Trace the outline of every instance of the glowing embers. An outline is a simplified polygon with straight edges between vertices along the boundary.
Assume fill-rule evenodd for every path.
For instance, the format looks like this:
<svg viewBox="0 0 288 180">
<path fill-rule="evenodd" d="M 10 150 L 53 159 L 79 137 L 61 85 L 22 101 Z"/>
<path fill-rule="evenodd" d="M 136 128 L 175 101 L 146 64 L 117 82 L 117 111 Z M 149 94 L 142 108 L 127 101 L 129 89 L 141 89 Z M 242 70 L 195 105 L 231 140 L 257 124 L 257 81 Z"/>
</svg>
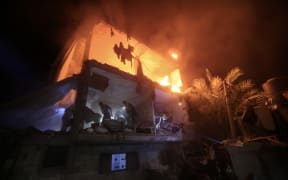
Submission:
<svg viewBox="0 0 288 180">
<path fill-rule="evenodd" d="M 177 69 L 175 70 L 169 74 L 169 76 L 167 75 L 163 77 L 160 81 L 158 81 L 161 86 L 163 86 L 170 87 L 170 88 L 172 92 L 181 93 L 181 87 L 183 86 L 180 73 L 179 69 Z"/>
<path fill-rule="evenodd" d="M 173 52 L 170 54 L 173 59 L 177 60 L 178 58 L 178 54 L 174 52 Z"/>
<path fill-rule="evenodd" d="M 177 60 L 179 59 L 179 54 L 180 54 L 177 50 L 173 49 L 169 49 L 168 53 L 172 59 Z"/>
</svg>

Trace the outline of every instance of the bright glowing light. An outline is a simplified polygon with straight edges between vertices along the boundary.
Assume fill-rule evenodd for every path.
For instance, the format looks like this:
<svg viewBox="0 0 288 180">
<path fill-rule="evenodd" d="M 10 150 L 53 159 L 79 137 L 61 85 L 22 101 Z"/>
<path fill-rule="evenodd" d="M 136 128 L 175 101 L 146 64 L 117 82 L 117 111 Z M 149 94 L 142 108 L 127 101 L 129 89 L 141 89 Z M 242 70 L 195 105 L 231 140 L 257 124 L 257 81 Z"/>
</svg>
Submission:
<svg viewBox="0 0 288 180">
<path fill-rule="evenodd" d="M 170 55 L 173 59 L 177 60 L 178 58 L 178 54 L 174 52 L 173 51 Z"/>
<path fill-rule="evenodd" d="M 117 68 L 120 70 L 133 75 L 136 75 L 137 71 L 138 63 L 135 63 L 134 59 L 131 61 L 125 60 L 126 63 L 120 60 L 115 52 L 113 47 L 116 43 L 117 46 L 122 41 L 124 48 L 127 48 L 129 44 L 135 48 L 132 54 L 138 57 L 142 63 L 143 74 L 150 79 L 154 81 L 159 80 L 162 76 L 170 73 L 171 69 L 174 69 L 176 65 L 170 56 L 170 51 L 164 56 L 155 51 L 132 37 L 127 43 L 127 34 L 123 32 L 116 29 L 117 28 L 113 29 L 114 34 L 111 38 L 111 25 L 107 24 L 104 22 L 99 22 L 97 21 L 93 27 L 91 34 L 85 34 L 84 31 L 86 32 L 86 27 L 80 27 L 73 37 L 73 42 L 70 47 L 64 55 L 63 64 L 60 69 L 57 80 L 59 81 L 76 74 L 80 73 L 83 62 L 84 51 L 88 55 L 88 59 L 94 59 L 103 64 L 106 64 Z M 88 38 L 92 38 L 89 41 L 90 47 L 86 48 Z M 179 55 L 177 51 L 173 49 L 171 50 Z M 168 55 L 169 61 L 166 60 Z"/>
<path fill-rule="evenodd" d="M 178 87 L 182 87 L 183 85 L 181 78 L 180 70 L 178 69 L 176 69 L 170 73 L 170 76 L 171 84 Z"/>
<path fill-rule="evenodd" d="M 85 49 L 89 50 L 87 53 L 89 59 L 96 59 L 100 63 L 109 65 L 117 68 L 120 70 L 133 75 L 136 75 L 138 64 L 134 62 L 134 59 L 123 63 L 114 51 L 113 46 L 122 42 L 125 48 L 129 45 L 134 47 L 133 55 L 139 57 L 142 66 L 143 74 L 150 79 L 159 83 L 160 85 L 168 87 L 174 92 L 181 92 L 180 88 L 182 83 L 177 61 L 182 58 L 181 52 L 177 49 L 173 47 L 169 49 L 165 54 L 165 57 L 131 37 L 128 44 L 126 34 L 116 29 L 113 29 L 114 34 L 111 38 L 111 26 L 102 21 L 94 25 L 91 35 L 84 36 L 83 32 L 79 30 L 79 31 L 75 37 L 75 41 L 65 55 L 63 61 L 64 62 L 59 72 L 57 80 L 59 81 L 76 74 L 80 73 L 83 61 Z M 76 91 L 71 91 L 70 95 L 57 103 L 59 106 L 66 107 L 69 105 L 74 103 L 76 95 Z M 92 38 L 89 41 L 90 47 L 86 47 L 88 38 Z"/>
<path fill-rule="evenodd" d="M 179 69 L 176 69 L 170 73 L 169 76 L 167 75 L 163 77 L 164 78 L 159 81 L 158 81 L 160 85 L 165 86 L 170 86 L 172 92 L 181 93 L 181 88 L 183 84 L 181 78 L 180 72 Z"/>
<path fill-rule="evenodd" d="M 181 91 L 180 87 L 174 85 L 171 87 L 171 91 L 177 93 L 181 93 Z"/>
<path fill-rule="evenodd" d="M 175 60 L 178 60 L 180 56 L 180 54 L 178 50 L 173 48 L 172 48 L 168 50 L 168 53 L 171 58 Z"/>
<path fill-rule="evenodd" d="M 159 85 L 165 86 L 169 86 L 170 84 L 169 78 L 170 77 L 166 76 L 159 82 L 161 84 Z"/>
<path fill-rule="evenodd" d="M 172 71 L 170 75 L 171 77 L 171 82 L 172 86 L 171 87 L 171 91 L 178 93 L 181 93 L 181 88 L 183 85 L 181 78 L 180 71 L 181 70 L 177 69 L 173 71 L 173 73 Z"/>
<path fill-rule="evenodd" d="M 63 114 L 64 116 L 65 108 L 61 107 L 57 107 L 56 109 L 55 107 L 55 112 L 62 116 Z"/>
</svg>

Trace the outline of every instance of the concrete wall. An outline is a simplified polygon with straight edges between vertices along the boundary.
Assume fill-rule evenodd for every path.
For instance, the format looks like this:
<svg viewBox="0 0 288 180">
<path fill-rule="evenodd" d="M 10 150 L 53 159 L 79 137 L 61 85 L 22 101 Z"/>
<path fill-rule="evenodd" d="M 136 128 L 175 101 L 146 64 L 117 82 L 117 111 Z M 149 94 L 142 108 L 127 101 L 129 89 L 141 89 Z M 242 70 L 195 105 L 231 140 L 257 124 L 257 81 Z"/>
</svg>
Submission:
<svg viewBox="0 0 288 180">
<path fill-rule="evenodd" d="M 160 156 L 161 152 L 170 148 L 176 148 L 178 144 L 157 143 L 159 144 L 142 144 L 144 145 L 137 144 L 115 145 L 79 145 L 72 147 L 73 146 L 68 147 L 67 162 L 65 166 L 61 167 L 54 167 L 44 168 L 43 163 L 48 146 L 46 145 L 25 145 L 20 148 L 18 157 L 11 176 L 11 179 L 22 180 L 69 180 L 79 180 L 98 179 L 111 180 L 115 179 L 119 180 L 146 179 L 153 177 L 149 172 L 156 171 L 160 173 L 168 169 L 168 165 L 163 165 L 160 161 Z M 102 153 L 126 153 L 128 152 L 136 152 L 138 160 L 138 165 L 135 169 L 119 171 L 118 172 L 100 173 L 99 171 L 103 165 L 100 161 L 100 157 Z"/>
<path fill-rule="evenodd" d="M 262 143 L 252 143 L 246 145 L 243 147 L 229 147 L 227 148 L 231 156 L 232 161 L 238 180 L 246 180 L 247 176 L 250 174 L 255 176 L 257 180 L 286 180 L 288 176 L 288 147 L 282 147 L 278 145 L 274 145 Z"/>
</svg>

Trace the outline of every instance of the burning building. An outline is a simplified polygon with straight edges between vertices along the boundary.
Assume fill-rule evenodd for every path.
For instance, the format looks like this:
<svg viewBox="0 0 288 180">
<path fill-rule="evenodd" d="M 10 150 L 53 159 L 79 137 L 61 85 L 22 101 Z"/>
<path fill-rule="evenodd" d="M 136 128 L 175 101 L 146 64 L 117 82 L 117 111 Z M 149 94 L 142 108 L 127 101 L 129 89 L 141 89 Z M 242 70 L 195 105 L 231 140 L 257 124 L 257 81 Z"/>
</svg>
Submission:
<svg viewBox="0 0 288 180">
<path fill-rule="evenodd" d="M 168 58 L 160 55 L 135 39 L 131 37 L 127 40 L 127 35 L 102 21 L 97 21 L 91 25 L 84 25 L 79 28 L 63 50 L 59 57 L 54 69 L 53 68 L 55 82 L 43 90 L 26 97 L 14 104 L 7 114 L 15 108 L 22 108 L 21 112 L 23 116 L 18 117 L 22 122 L 20 126 L 24 127 L 31 123 L 37 119 L 37 124 L 32 125 L 41 130 L 60 130 L 61 123 L 61 118 L 66 108 L 74 104 L 77 96 L 85 96 L 86 106 L 95 113 L 102 114 L 98 103 L 101 101 L 108 103 L 111 107 L 114 114 L 121 109 L 124 100 L 129 102 L 141 111 L 141 109 L 149 110 L 149 113 L 138 112 L 146 115 L 150 117 L 137 117 L 143 120 L 153 122 L 153 118 L 167 112 L 173 120 L 185 122 L 187 118 L 186 113 L 179 102 L 178 93 L 180 93 L 182 85 L 181 76 L 177 63 L 172 57 Z M 21 119 L 21 117 L 30 117 L 28 108 L 33 106 L 36 112 L 41 109 L 42 115 L 38 117 L 33 111 L 33 117 L 29 118 Z M 87 88 L 84 93 L 79 93 L 78 90 L 84 88 L 80 85 L 84 81 L 90 81 L 85 84 Z M 45 124 L 44 119 L 49 116 L 53 119 L 53 123 Z M 87 67 L 81 74 L 81 70 L 86 61 Z M 85 79 L 81 78 L 84 73 L 91 73 L 91 76 L 85 75 Z M 149 104 L 150 107 L 142 106 L 144 102 Z M 49 112 L 46 113 L 48 105 Z"/>
<path fill-rule="evenodd" d="M 182 129 L 188 118 L 185 109 L 181 103 L 178 94 L 181 90 L 182 85 L 180 72 L 177 66 L 177 62 L 172 59 L 166 59 L 132 37 L 128 41 L 126 34 L 103 22 L 99 21 L 85 32 L 81 31 L 75 33 L 71 40 L 60 56 L 57 64 L 55 82 L 46 88 L 23 98 L 12 104 L 2 116 L 8 121 L 2 122 L 2 126 L 12 128 L 21 138 L 14 136 L 15 143 L 19 145 L 16 152 L 3 158 L 3 177 L 11 177 L 15 179 L 56 179 L 63 177 L 71 179 L 82 178 L 95 178 L 110 179 L 115 176 L 127 179 L 135 179 L 135 177 L 144 177 L 146 171 L 168 171 L 170 164 L 163 163 L 160 158 L 166 151 L 176 152 L 184 137 L 192 138 L 191 133 L 183 137 Z M 133 107 L 134 115 L 128 111 L 127 103 Z M 67 115 L 71 109 L 72 115 Z"/>
<path fill-rule="evenodd" d="M 72 39 L 70 44 L 63 54 L 60 64 L 57 69 L 57 75 L 56 80 L 59 81 L 71 76 L 74 74 L 79 74 L 83 63 L 88 59 L 92 62 L 96 62 L 91 70 L 92 75 L 85 78 L 92 79 L 94 85 L 88 87 L 87 96 L 87 101 L 86 106 L 93 110 L 94 112 L 101 113 L 98 105 L 100 101 L 109 104 L 115 114 L 119 114 L 123 105 L 122 102 L 125 101 L 129 102 L 135 106 L 137 113 L 142 115 L 137 117 L 138 123 L 147 122 L 152 122 L 164 114 L 177 121 L 185 121 L 186 113 L 178 104 L 177 94 L 171 92 L 180 93 L 182 84 L 180 72 L 176 62 L 172 58 L 166 59 L 162 56 L 145 45 L 130 37 L 100 20 L 99 22 L 91 26 L 90 30 L 85 34 L 81 28 L 77 31 Z M 71 90 L 69 97 L 62 100 L 57 104 L 66 107 L 75 101 L 76 93 Z M 159 84 L 165 87 L 167 88 L 160 88 Z M 173 92 L 167 91 L 168 87 Z"/>
<path fill-rule="evenodd" d="M 136 76 L 139 64 L 141 64 L 143 74 L 150 79 L 156 82 L 162 82 L 168 79 L 167 85 L 171 86 L 174 90 L 179 92 L 182 85 L 181 77 L 178 65 L 174 58 L 179 56 L 174 52 L 169 50 L 171 57 L 163 56 L 154 51 L 142 43 L 131 37 L 128 37 L 125 33 L 118 30 L 102 21 L 92 25 L 89 29 L 85 26 L 77 31 L 67 46 L 61 57 L 61 63 L 58 69 L 56 78 L 58 81 L 75 74 L 80 73 L 82 62 L 87 59 L 94 59 L 101 63 L 116 67 L 120 70 Z M 131 57 L 124 58 L 123 52 L 125 56 L 125 50 Z M 117 46 L 119 50 L 123 50 L 122 53 L 117 52 Z"/>
</svg>

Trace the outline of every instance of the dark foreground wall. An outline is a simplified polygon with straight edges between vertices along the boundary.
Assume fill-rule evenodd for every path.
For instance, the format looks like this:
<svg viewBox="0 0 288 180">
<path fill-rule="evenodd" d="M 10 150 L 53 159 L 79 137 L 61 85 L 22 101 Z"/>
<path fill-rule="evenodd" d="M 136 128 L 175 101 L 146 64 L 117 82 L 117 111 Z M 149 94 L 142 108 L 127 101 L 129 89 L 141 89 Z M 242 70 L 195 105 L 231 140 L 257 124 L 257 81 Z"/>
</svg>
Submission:
<svg viewBox="0 0 288 180">
<path fill-rule="evenodd" d="M 168 170 L 168 165 L 164 165 L 161 163 L 160 154 L 166 148 L 167 144 L 130 144 L 122 145 L 79 145 L 75 146 L 55 145 L 51 146 L 45 145 L 25 145 L 20 148 L 17 155 L 17 160 L 10 169 L 6 169 L 6 178 L 10 179 L 33 180 L 60 180 L 98 179 L 132 179 L 149 179 L 153 176 L 160 176 L 161 172 Z M 114 154 L 121 154 L 125 154 L 126 163 L 124 169 L 112 170 L 111 155 Z M 172 148 L 176 145 L 170 145 Z"/>
<path fill-rule="evenodd" d="M 249 179 L 248 177 L 254 176 L 255 179 L 264 180 L 288 180 L 288 147 L 278 146 L 280 145 L 275 145 L 260 143 L 252 143 L 246 145 L 243 147 L 229 147 L 227 148 L 230 154 L 232 161 L 238 180 L 244 180 Z"/>
<path fill-rule="evenodd" d="M 6 133 L 1 137 L 0 172 L 0 179 L 11 180 L 65 180 L 114 179 L 124 179 L 151 180 L 155 179 L 160 180 L 181 180 L 202 179 L 208 176 L 215 177 L 217 180 L 236 179 L 231 176 L 224 173 L 229 166 L 222 162 L 223 156 L 210 159 L 209 152 L 206 147 L 202 142 L 186 141 L 178 141 L 161 136 L 155 135 L 154 138 L 147 136 L 148 140 L 145 141 L 137 136 L 138 142 L 128 138 L 128 135 L 125 139 L 113 139 L 112 135 L 109 141 L 103 137 L 103 141 L 96 140 L 98 136 L 90 135 L 88 139 L 85 135 L 79 137 L 77 142 L 71 140 L 69 136 L 52 134 L 40 134 L 30 135 L 26 138 L 22 135 L 12 137 Z M 223 170 L 217 174 L 217 164 L 222 163 Z M 126 163 L 122 163 L 124 158 Z"/>
</svg>

